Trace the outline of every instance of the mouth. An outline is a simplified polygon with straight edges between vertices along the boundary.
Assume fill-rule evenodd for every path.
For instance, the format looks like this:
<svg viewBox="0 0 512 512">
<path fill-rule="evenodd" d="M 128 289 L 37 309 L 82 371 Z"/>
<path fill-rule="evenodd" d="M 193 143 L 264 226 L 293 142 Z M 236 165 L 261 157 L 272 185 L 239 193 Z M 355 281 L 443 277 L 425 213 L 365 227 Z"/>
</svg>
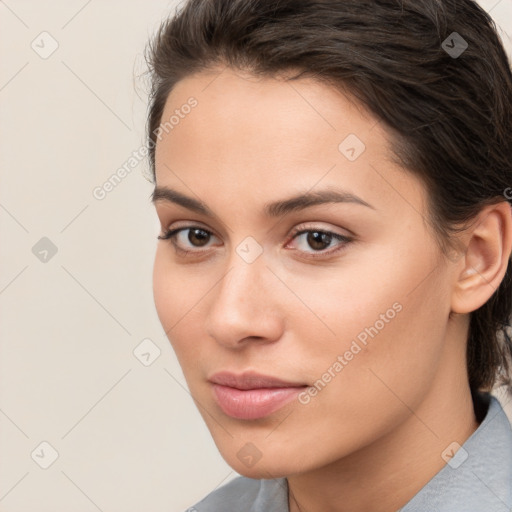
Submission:
<svg viewBox="0 0 512 512">
<path fill-rule="evenodd" d="M 252 420 L 266 417 L 280 409 L 299 395 L 309 385 L 302 383 L 285 381 L 274 377 L 251 372 L 237 375 L 229 372 L 221 372 L 213 375 L 208 379 L 212 386 L 213 395 L 218 405 L 226 415 L 237 419 Z"/>
</svg>

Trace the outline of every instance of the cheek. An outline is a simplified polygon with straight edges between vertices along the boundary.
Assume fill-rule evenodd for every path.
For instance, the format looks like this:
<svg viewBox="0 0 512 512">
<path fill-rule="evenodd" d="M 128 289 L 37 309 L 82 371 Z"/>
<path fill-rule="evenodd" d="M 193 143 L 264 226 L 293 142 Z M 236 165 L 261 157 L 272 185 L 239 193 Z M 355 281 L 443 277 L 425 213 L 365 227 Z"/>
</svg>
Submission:
<svg viewBox="0 0 512 512">
<path fill-rule="evenodd" d="M 349 412 L 355 423 L 364 424 L 369 416 L 385 421 L 404 408 L 402 401 L 412 407 L 424 397 L 433 383 L 442 358 L 446 325 L 449 311 L 449 296 L 440 272 L 432 271 L 431 258 L 405 260 L 400 267 L 386 266 L 386 270 L 367 267 L 360 272 L 354 271 L 342 282 L 350 287 L 334 282 L 309 296 L 313 308 L 323 312 L 322 319 L 336 333 L 314 337 L 313 330 L 308 321 L 302 321 L 301 340 L 316 339 L 314 344 L 304 342 L 303 359 L 309 362 L 308 375 L 312 382 L 318 382 L 318 406 L 322 403 L 333 411 L 333 421 L 343 420 Z"/>
<path fill-rule="evenodd" d="M 172 327 L 175 314 L 175 307 L 177 303 L 177 288 L 173 283 L 172 274 L 166 260 L 160 242 L 156 251 L 153 269 L 153 294 L 156 310 L 160 321 L 166 333 Z"/>
<path fill-rule="evenodd" d="M 208 287 L 195 282 L 190 274 L 179 270 L 178 266 L 172 263 L 166 247 L 161 242 L 156 252 L 153 270 L 153 294 L 156 311 L 163 328 L 181 364 L 187 361 L 187 352 L 197 347 L 198 343 L 190 343 L 190 339 L 199 339 L 198 326 L 203 325 L 197 319 L 198 306 Z"/>
<path fill-rule="evenodd" d="M 290 272 L 286 281 L 308 308 L 299 305 L 287 315 L 301 359 L 306 362 L 305 372 L 310 381 L 315 381 L 327 372 L 345 377 L 330 379 L 351 392 L 361 386 L 384 386 L 370 370 L 401 388 L 408 379 L 422 387 L 433 377 L 442 350 L 449 307 L 449 295 L 441 268 L 436 266 L 436 253 L 432 246 L 419 241 L 413 255 L 410 243 L 407 247 L 407 253 L 401 254 L 396 248 L 398 244 L 372 251 L 368 258 L 347 259 L 337 268 L 325 268 L 310 274 L 294 275 Z"/>
</svg>

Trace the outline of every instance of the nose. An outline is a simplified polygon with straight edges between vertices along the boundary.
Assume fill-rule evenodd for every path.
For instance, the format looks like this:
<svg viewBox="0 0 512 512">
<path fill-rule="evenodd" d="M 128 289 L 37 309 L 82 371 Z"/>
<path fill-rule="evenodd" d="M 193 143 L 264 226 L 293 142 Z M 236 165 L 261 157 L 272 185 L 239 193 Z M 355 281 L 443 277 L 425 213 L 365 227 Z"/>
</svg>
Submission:
<svg viewBox="0 0 512 512">
<path fill-rule="evenodd" d="M 275 278 L 266 266 L 265 261 L 261 255 L 255 262 L 247 263 L 236 254 L 230 261 L 229 270 L 215 287 L 210 299 L 210 307 L 206 316 L 205 325 L 207 333 L 223 346 L 230 348 L 241 348 L 252 342 L 268 343 L 278 340 L 282 335 L 284 322 L 278 303 Z"/>
</svg>

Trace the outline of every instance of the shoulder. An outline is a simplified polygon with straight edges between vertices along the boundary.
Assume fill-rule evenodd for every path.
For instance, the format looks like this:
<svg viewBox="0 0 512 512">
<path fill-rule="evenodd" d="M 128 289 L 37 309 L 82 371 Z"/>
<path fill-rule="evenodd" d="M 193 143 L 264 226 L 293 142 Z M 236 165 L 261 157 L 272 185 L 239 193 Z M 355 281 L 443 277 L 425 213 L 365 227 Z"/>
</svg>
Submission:
<svg viewBox="0 0 512 512">
<path fill-rule="evenodd" d="M 240 476 L 236 478 L 212 492 L 199 502 L 187 510 L 187 512 L 229 512 L 233 511 L 268 512 L 288 512 L 288 495 L 286 479 L 258 480 Z"/>
</svg>

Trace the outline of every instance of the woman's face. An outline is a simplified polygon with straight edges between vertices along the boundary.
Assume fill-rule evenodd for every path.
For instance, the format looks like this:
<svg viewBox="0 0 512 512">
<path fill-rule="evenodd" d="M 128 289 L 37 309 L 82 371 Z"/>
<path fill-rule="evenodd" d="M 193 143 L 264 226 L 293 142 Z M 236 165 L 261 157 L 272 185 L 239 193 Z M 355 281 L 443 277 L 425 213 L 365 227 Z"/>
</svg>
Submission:
<svg viewBox="0 0 512 512">
<path fill-rule="evenodd" d="M 252 77 L 226 69 L 221 73 L 202 73 L 180 81 L 168 98 L 162 123 L 172 118 L 156 146 L 156 185 L 190 198 L 187 204 L 160 193 L 155 203 L 162 231 L 181 229 L 172 239 L 158 241 L 154 270 L 154 296 L 158 315 L 180 362 L 191 393 L 223 457 L 237 472 L 257 479 L 284 476 L 319 468 L 364 448 L 398 428 L 437 391 L 437 380 L 447 369 L 446 331 L 450 309 L 450 265 L 444 261 L 426 223 L 426 192 L 420 180 L 393 163 L 383 126 L 336 90 L 308 79 L 290 82 Z M 211 380 L 222 371 L 233 375 L 214 384 Z M 258 379 L 254 374 L 280 379 L 280 383 Z"/>
</svg>

